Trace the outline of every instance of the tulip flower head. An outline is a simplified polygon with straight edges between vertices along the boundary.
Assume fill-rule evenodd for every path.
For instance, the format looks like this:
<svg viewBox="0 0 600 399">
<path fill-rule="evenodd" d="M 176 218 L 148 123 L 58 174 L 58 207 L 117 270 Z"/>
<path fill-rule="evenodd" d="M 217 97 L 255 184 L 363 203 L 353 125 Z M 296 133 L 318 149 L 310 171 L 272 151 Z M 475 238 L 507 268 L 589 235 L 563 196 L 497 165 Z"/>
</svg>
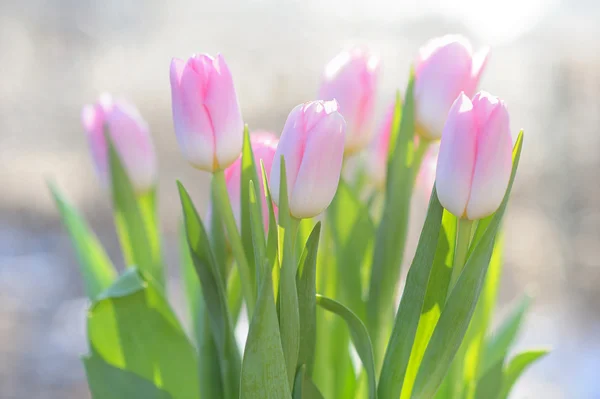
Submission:
<svg viewBox="0 0 600 399">
<path fill-rule="evenodd" d="M 346 128 L 346 122 L 338 110 L 338 103 L 334 101 L 313 101 L 298 105 L 289 114 L 281 135 L 271 170 L 270 181 L 271 192 L 275 203 L 279 205 L 279 191 L 281 167 L 281 156 L 285 161 L 289 206 L 291 215 L 297 218 L 308 218 L 316 216 L 328 207 L 334 196 L 339 182 L 343 159 Z"/>
<path fill-rule="evenodd" d="M 319 93 L 319 98 L 325 100 L 337 100 L 339 104 L 339 111 L 343 116 L 347 124 L 345 151 L 351 153 L 359 150 L 366 146 L 370 140 L 371 136 L 375 97 L 380 65 L 379 58 L 361 49 L 355 49 L 348 51 L 344 51 L 328 63 L 326 67 Z"/>
<path fill-rule="evenodd" d="M 457 96 L 462 92 L 471 97 L 475 92 L 489 55 L 489 47 L 485 47 L 477 53 L 473 53 L 472 46 L 466 38 L 456 35 L 448 35 L 430 41 L 420 49 L 418 58 L 415 65 L 415 84 L 414 91 L 417 132 L 426 139 L 440 139 L 448 112 Z"/>
<path fill-rule="evenodd" d="M 510 179 L 512 164 L 512 138 L 509 127 L 509 116 L 504 102 L 486 92 L 481 91 L 471 100 L 462 92 L 450 110 L 443 132 L 439 153 L 436 174 L 436 188 L 440 203 L 454 215 L 471 220 L 480 219 L 495 212 L 503 200 Z"/>
<path fill-rule="evenodd" d="M 255 161 L 258 178 L 260 182 L 261 192 L 259 195 L 262 200 L 262 213 L 265 231 L 268 231 L 269 215 L 269 211 L 265 196 L 265 190 L 262 179 L 262 171 L 260 165 L 262 159 L 268 179 L 269 177 L 278 142 L 278 138 L 274 134 L 269 132 L 258 131 L 251 133 L 250 139 Z M 224 171 L 226 185 L 235 219 L 239 230 L 241 229 L 241 156 Z M 274 212 L 278 213 L 276 207 Z M 213 214 L 211 209 L 209 215 Z"/>
<path fill-rule="evenodd" d="M 174 127 L 180 148 L 187 160 L 195 167 L 210 172 L 223 169 L 232 164 L 240 155 L 243 143 L 243 122 L 238 101 L 230 71 L 222 56 L 218 55 L 214 58 L 205 54 L 192 56 L 188 61 L 174 58 L 171 63 L 170 73 Z"/>
<path fill-rule="evenodd" d="M 110 187 L 110 175 L 108 155 L 108 146 L 105 136 L 105 130 L 109 135 L 121 160 L 136 192 L 144 192 L 155 186 L 157 178 L 157 163 L 154 149 L 148 126 L 134 106 L 122 100 L 114 100 L 109 94 L 103 94 L 96 104 L 84 106 L 81 117 L 83 126 L 86 131 L 96 171 L 104 188 Z"/>
</svg>

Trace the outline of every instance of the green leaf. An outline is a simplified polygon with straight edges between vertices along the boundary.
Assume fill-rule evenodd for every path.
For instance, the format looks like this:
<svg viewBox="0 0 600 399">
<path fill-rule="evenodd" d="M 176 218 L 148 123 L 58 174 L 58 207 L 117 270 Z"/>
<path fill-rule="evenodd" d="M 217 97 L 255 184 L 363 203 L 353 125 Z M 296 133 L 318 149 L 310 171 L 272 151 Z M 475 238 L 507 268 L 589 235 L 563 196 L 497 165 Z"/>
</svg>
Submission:
<svg viewBox="0 0 600 399">
<path fill-rule="evenodd" d="M 270 268 L 277 264 L 278 256 L 278 232 L 277 221 L 275 215 L 273 202 L 268 181 L 266 172 L 263 161 L 260 160 L 263 185 L 265 189 L 265 196 L 269 211 L 269 224 L 267 238 L 267 248 L 266 255 L 270 263 Z"/>
<path fill-rule="evenodd" d="M 160 223 L 158 215 L 157 192 L 156 188 L 155 188 L 143 193 L 138 193 L 136 197 L 137 201 L 147 234 L 150 245 L 150 249 L 154 264 L 162 270 L 163 266 L 162 261 L 162 239 L 160 229 Z"/>
<path fill-rule="evenodd" d="M 497 332 L 490 337 L 487 342 L 483 361 L 482 371 L 484 372 L 500 360 L 506 358 L 519 330 L 525 314 L 531 302 L 530 297 L 524 297 L 510 315 L 499 328 Z"/>
<path fill-rule="evenodd" d="M 296 239 L 295 235 L 298 228 L 298 220 L 292 217 L 289 211 L 287 192 L 287 185 L 285 161 L 282 155 L 279 199 L 279 223 L 280 241 L 283 237 L 283 253 L 281 257 L 281 272 L 279 284 L 279 321 L 283 351 L 285 358 L 289 385 L 292 386 L 295 377 L 299 351 L 299 333 L 300 325 L 298 295 L 296 285 L 296 271 L 297 265 L 294 252 Z"/>
<path fill-rule="evenodd" d="M 463 390 L 467 399 L 472 399 L 476 396 L 477 383 L 481 373 L 481 368 L 484 355 L 484 343 L 494 310 L 501 277 L 503 257 L 503 244 L 502 233 L 498 232 L 487 273 L 485 277 L 485 283 L 464 341 L 459 353 L 463 352 L 465 356 L 461 356 L 459 363 L 461 369 Z"/>
<path fill-rule="evenodd" d="M 416 378 L 412 398 L 427 398 L 433 396 L 441 383 L 450 366 L 452 361 L 462 342 L 474 311 L 480 294 L 491 257 L 497 232 L 504 214 L 518 166 L 522 145 L 523 136 L 521 131 L 517 140 L 513 153 L 513 165 L 510 181 L 504 198 L 492 221 L 468 258 L 461 274 L 447 301 L 444 309 L 438 321 L 422 360 L 421 366 Z"/>
<path fill-rule="evenodd" d="M 262 265 L 262 263 L 256 263 L 254 251 L 252 231 L 251 206 L 248 200 L 250 193 L 250 184 L 254 189 L 255 194 L 261 192 L 258 178 L 256 165 L 247 124 L 244 128 L 244 137 L 241 161 L 240 193 L 241 197 L 241 233 L 242 241 L 248 262 L 252 288 L 257 289 L 256 273 L 256 265 Z M 262 230 L 262 208 L 259 200 L 259 205 L 255 210 L 258 214 L 258 218 Z M 259 198 L 256 194 L 254 198 Z"/>
<path fill-rule="evenodd" d="M 475 399 L 498 399 L 502 388 L 503 372 L 503 367 L 504 359 L 500 359 L 487 370 L 478 380 L 476 387 Z"/>
<path fill-rule="evenodd" d="M 288 381 L 284 353 L 282 348 L 277 316 L 274 300 L 271 276 L 268 272 L 263 279 L 254 314 L 251 321 L 245 348 L 242 369 L 240 399 L 276 399 L 289 398 L 291 393 Z"/>
<path fill-rule="evenodd" d="M 92 357 L 100 356 L 110 366 L 137 374 L 168 393 L 174 398 L 199 398 L 199 388 L 197 383 L 198 371 L 196 353 L 159 288 L 155 284 L 153 280 L 134 268 L 128 270 L 108 289 L 101 294 L 88 312 L 88 336 Z"/>
<path fill-rule="evenodd" d="M 255 189 L 253 181 L 249 181 L 249 200 L 247 205 L 250 215 L 251 238 L 253 249 L 254 261 L 256 265 L 260 265 L 267 266 L 266 270 L 257 270 L 260 268 L 256 268 L 256 282 L 263 276 L 268 269 L 266 250 L 265 234 L 263 226 L 263 219 L 261 213 L 261 207 L 260 200 Z"/>
<path fill-rule="evenodd" d="M 237 325 L 241 311 L 243 301 L 242 286 L 238 268 L 232 268 L 229 274 L 227 284 L 227 300 L 233 326 Z"/>
<path fill-rule="evenodd" d="M 304 382 L 306 369 L 306 365 L 301 365 L 298 369 L 294 382 L 294 386 L 292 394 L 292 398 L 295 399 L 303 399 L 303 384 Z"/>
<path fill-rule="evenodd" d="M 353 312 L 340 303 L 332 299 L 318 295 L 316 297 L 317 304 L 323 308 L 338 315 L 347 323 L 353 343 L 367 374 L 369 382 L 369 399 L 377 398 L 377 392 L 374 360 L 370 337 L 365 326 Z"/>
<path fill-rule="evenodd" d="M 153 247 L 146 226 L 146 219 L 142 215 L 134 189 L 110 137 L 106 135 L 108 145 L 112 190 L 111 190 L 116 222 L 117 230 L 127 266 L 134 266 L 149 273 L 161 287 L 165 286 L 164 272 L 160 260 L 153 257 Z"/>
<path fill-rule="evenodd" d="M 229 244 L 226 237 L 224 225 L 221 218 L 216 213 L 216 209 L 214 205 L 218 199 L 214 184 L 213 184 L 210 191 L 211 193 L 212 211 L 213 213 L 210 219 L 210 224 L 209 229 L 211 246 L 222 281 L 227 281 L 231 278 L 231 274 L 236 269 L 231 267 L 230 254 Z"/>
<path fill-rule="evenodd" d="M 207 234 L 189 195 L 182 184 L 177 182 L 183 210 L 188 243 L 196 272 L 201 284 L 203 296 L 209 316 L 211 330 L 221 361 L 219 365 L 221 372 L 221 378 L 223 383 L 224 395 L 226 399 L 237 397 L 239 390 L 240 368 L 241 363 L 227 303 L 226 292 L 211 250 Z"/>
<path fill-rule="evenodd" d="M 388 161 L 388 168 L 383 215 L 376 234 L 373 255 L 372 267 L 367 305 L 367 320 L 374 346 L 376 359 L 378 363 L 381 349 L 379 341 L 385 342 L 388 338 L 381 336 L 393 319 L 393 306 L 395 293 L 398 286 L 408 227 L 410 204 L 413 185 L 413 138 L 415 129 L 414 116 L 414 99 L 413 95 L 414 81 L 414 73 L 412 73 L 406 92 L 401 121 L 395 124 L 394 131 L 391 135 L 391 141 L 395 141 L 394 149 Z M 398 111 L 393 118 L 397 122 L 399 118 Z M 398 98 L 396 109 L 400 109 Z"/>
<path fill-rule="evenodd" d="M 55 202 L 60 212 L 62 221 L 69 235 L 75 250 L 77 258 L 84 281 L 85 292 L 89 299 L 93 300 L 97 296 L 104 290 L 109 287 L 116 278 L 116 271 L 114 267 L 99 241 L 77 210 L 68 203 L 53 184 L 48 184 Z"/>
<path fill-rule="evenodd" d="M 297 286 L 299 309 L 300 328 L 299 335 L 299 348 L 298 365 L 304 365 L 306 369 L 306 376 L 311 377 L 313 368 L 316 340 L 316 266 L 321 227 L 321 222 L 317 222 L 307 241 L 306 246 L 300 259 L 296 278 L 297 282 Z"/>
<path fill-rule="evenodd" d="M 210 320 L 202 294 L 201 286 L 196 273 L 187 241 L 185 227 L 182 223 L 179 230 L 180 258 L 180 264 L 190 317 L 192 324 L 196 345 L 198 349 L 198 362 L 200 394 L 200 398 L 213 398 L 220 397 L 222 391 L 220 369 L 214 365 L 219 363 L 217 348 L 210 329 Z"/>
<path fill-rule="evenodd" d="M 94 399 L 171 399 L 172 397 L 169 393 L 157 387 L 150 381 L 139 376 L 132 372 L 112 366 L 98 356 L 85 356 L 83 361 L 86 371 L 89 388 Z"/>
<path fill-rule="evenodd" d="M 550 352 L 547 350 L 544 349 L 540 350 L 531 350 L 520 353 L 513 358 L 511 360 L 505 369 L 500 398 L 504 399 L 507 398 L 514 384 L 521 375 L 531 364 Z"/>
<path fill-rule="evenodd" d="M 336 195 L 326 214 L 329 223 L 336 252 L 335 263 L 340 280 L 339 285 L 341 292 L 340 298 L 362 319 L 364 318 L 364 305 L 362 299 L 363 288 L 362 279 L 362 268 L 365 263 L 369 254 L 368 249 L 372 244 L 375 233 L 375 227 L 370 217 L 368 209 L 360 200 L 358 196 L 344 180 L 340 180 Z"/>
<path fill-rule="evenodd" d="M 428 285 L 434 263 L 438 241 L 445 242 L 440 237 L 440 231 L 442 223 L 443 208 L 439 202 L 435 188 L 434 188 L 430 198 L 429 208 L 413 261 L 408 273 L 406 283 L 397 314 L 391 337 L 387 347 L 379 383 L 378 391 L 381 398 L 399 398 L 407 370 L 412 349 L 425 301 L 427 290 L 423 289 Z M 425 332 L 422 331 L 421 339 L 425 339 Z M 419 353 L 415 353 L 414 357 L 418 357 Z M 420 363 L 418 358 L 416 365 Z"/>
<path fill-rule="evenodd" d="M 306 365 L 301 365 L 298 369 L 295 380 L 292 398 L 295 399 L 324 399 L 322 394 L 314 384 L 310 378 L 306 373 Z"/>
</svg>

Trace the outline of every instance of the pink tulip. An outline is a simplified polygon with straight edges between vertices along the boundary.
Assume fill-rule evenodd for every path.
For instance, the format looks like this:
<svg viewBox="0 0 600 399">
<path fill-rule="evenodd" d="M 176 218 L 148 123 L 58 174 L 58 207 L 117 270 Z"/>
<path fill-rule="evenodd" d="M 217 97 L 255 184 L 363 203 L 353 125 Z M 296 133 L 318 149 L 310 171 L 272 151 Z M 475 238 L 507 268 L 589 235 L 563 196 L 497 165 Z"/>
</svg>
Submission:
<svg viewBox="0 0 600 399">
<path fill-rule="evenodd" d="M 338 186 L 342 165 L 346 124 L 343 117 L 338 111 L 338 103 L 334 101 L 313 101 L 298 105 L 290 112 L 282 132 L 271 171 L 270 182 L 271 190 L 275 203 L 279 205 L 279 190 L 281 163 L 281 155 L 285 160 L 289 205 L 291 215 L 297 218 L 309 218 L 317 215 L 330 205 Z"/>
<path fill-rule="evenodd" d="M 264 164 L 266 175 L 269 177 L 278 142 L 278 138 L 273 133 L 258 131 L 251 134 L 251 145 L 254 155 L 256 165 L 256 169 L 261 189 L 260 198 L 262 198 L 262 213 L 265 231 L 268 231 L 269 215 L 268 203 L 265 198 L 265 190 L 262 179 L 262 171 L 260 165 L 261 159 Z M 227 189 L 236 222 L 239 230 L 241 227 L 241 156 L 235 161 L 224 172 Z"/>
<path fill-rule="evenodd" d="M 192 56 L 187 62 L 174 58 L 171 63 L 170 73 L 174 127 L 179 145 L 186 159 L 195 167 L 210 172 L 223 169 L 232 164 L 240 155 L 243 142 L 243 122 L 231 74 L 222 56 L 218 55 L 214 58 L 205 54 Z"/>
<path fill-rule="evenodd" d="M 430 41 L 420 49 L 415 68 L 416 77 L 414 91 L 416 110 L 416 129 L 419 134 L 428 139 L 440 139 L 448 112 L 457 96 L 462 92 L 471 97 L 475 92 L 488 58 L 489 46 L 474 54 L 470 43 L 466 38 L 456 35 L 448 35 Z"/>
<path fill-rule="evenodd" d="M 354 49 L 349 51 L 344 51 L 327 64 L 319 94 L 319 98 L 325 100 L 337 100 L 339 104 L 339 111 L 343 116 L 347 124 L 345 151 L 351 153 L 361 149 L 367 145 L 372 135 L 372 122 L 377 83 L 379 72 L 379 58 L 360 49 Z"/>
<path fill-rule="evenodd" d="M 395 108 L 395 103 L 393 103 L 388 108 L 382 121 L 376 136 L 372 142 L 367 161 L 367 171 L 374 186 L 378 188 L 383 188 L 386 180 L 388 155 L 389 144 Z"/>
<path fill-rule="evenodd" d="M 442 135 L 436 173 L 436 186 L 439 199 L 442 205 L 455 215 L 472 220 L 483 218 L 495 212 L 504 197 L 510 177 L 512 164 L 512 138 L 509 127 L 509 116 L 504 102 L 486 92 L 481 91 L 471 100 L 462 92 L 452 106 Z"/>
<path fill-rule="evenodd" d="M 157 178 L 157 163 L 154 149 L 148 126 L 134 106 L 121 100 L 115 101 L 109 94 L 103 94 L 97 104 L 84 106 L 82 113 L 82 124 L 87 134 L 96 170 L 102 184 L 107 189 L 110 185 L 110 172 L 108 162 L 108 147 L 104 134 L 105 128 L 111 139 L 131 181 L 136 191 L 143 192 L 155 186 Z"/>
</svg>

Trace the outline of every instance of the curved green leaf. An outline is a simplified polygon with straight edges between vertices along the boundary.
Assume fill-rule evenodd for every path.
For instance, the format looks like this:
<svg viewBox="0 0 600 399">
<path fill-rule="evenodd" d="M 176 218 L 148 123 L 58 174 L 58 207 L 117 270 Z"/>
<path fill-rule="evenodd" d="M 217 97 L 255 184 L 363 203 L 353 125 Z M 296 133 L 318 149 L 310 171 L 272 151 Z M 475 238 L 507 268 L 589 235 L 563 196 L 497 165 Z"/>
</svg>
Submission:
<svg viewBox="0 0 600 399">
<path fill-rule="evenodd" d="M 199 398 L 199 388 L 197 383 L 198 373 L 196 353 L 159 288 L 155 284 L 152 279 L 145 276 L 142 272 L 132 268 L 128 270 L 107 290 L 101 294 L 88 312 L 88 335 L 92 358 L 99 357 L 110 366 L 133 373 L 151 382 L 157 387 L 167 392 L 174 398 Z M 92 380 L 102 377 L 92 376 Z"/>
<path fill-rule="evenodd" d="M 531 350 L 520 353 L 513 358 L 511 360 L 505 369 L 500 398 L 504 399 L 507 398 L 515 382 L 521 375 L 531 364 L 550 352 L 547 350 L 544 349 L 540 350 Z"/>
<path fill-rule="evenodd" d="M 318 295 L 316 297 L 317 304 L 323 308 L 338 315 L 347 323 L 353 343 L 365 369 L 369 382 L 369 398 L 373 399 L 377 398 L 377 392 L 374 359 L 370 338 L 366 328 L 360 319 L 350 310 L 339 302 L 329 298 Z"/>
<path fill-rule="evenodd" d="M 179 181 L 178 186 L 183 211 L 188 243 L 194 266 L 202 288 L 202 292 L 209 316 L 212 334 L 215 341 L 221 362 L 219 363 L 225 398 L 233 398 L 238 396 L 241 363 L 229 312 L 224 284 L 220 277 L 205 229 L 187 191 Z"/>
<path fill-rule="evenodd" d="M 157 387 L 150 381 L 139 376 L 132 372 L 112 366 L 98 356 L 85 356 L 83 360 L 86 372 L 89 387 L 93 399 L 171 399 L 172 397 L 169 393 Z"/>
<path fill-rule="evenodd" d="M 107 133 L 106 138 L 108 144 L 109 160 L 112 187 L 111 191 L 115 215 L 115 220 L 119 237 L 127 266 L 135 266 L 141 270 L 148 272 L 164 290 L 165 284 L 164 272 L 160 258 L 154 258 L 161 252 L 154 249 L 158 244 L 153 245 L 146 227 L 149 219 L 145 219 L 139 206 L 136 194 L 129 178 L 111 139 Z M 154 241 L 159 240 L 155 237 Z"/>
<path fill-rule="evenodd" d="M 397 314 L 393 331 L 386 351 L 378 388 L 378 392 L 381 398 L 399 398 L 408 367 L 415 338 L 426 298 L 428 284 L 434 263 L 442 222 L 443 208 L 439 202 L 435 188 L 434 188 L 430 198 L 429 208 L 413 261 L 408 273 L 406 283 Z M 420 354 L 416 353 L 415 358 Z"/>
<path fill-rule="evenodd" d="M 88 298 L 92 300 L 115 281 L 117 273 L 113 265 L 101 244 L 77 210 L 68 203 L 53 184 L 48 184 L 56 204 L 60 212 L 62 221 L 68 233 L 75 250 L 77 258 L 84 281 L 85 292 Z"/>
<path fill-rule="evenodd" d="M 310 377 L 313 369 L 316 340 L 316 266 L 318 249 L 321 227 L 321 222 L 318 222 L 313 229 L 308 239 L 302 255 L 300 259 L 296 278 L 297 282 L 297 286 L 299 309 L 300 328 L 299 335 L 299 348 L 298 365 L 304 365 L 306 369 L 306 375 Z"/>
</svg>

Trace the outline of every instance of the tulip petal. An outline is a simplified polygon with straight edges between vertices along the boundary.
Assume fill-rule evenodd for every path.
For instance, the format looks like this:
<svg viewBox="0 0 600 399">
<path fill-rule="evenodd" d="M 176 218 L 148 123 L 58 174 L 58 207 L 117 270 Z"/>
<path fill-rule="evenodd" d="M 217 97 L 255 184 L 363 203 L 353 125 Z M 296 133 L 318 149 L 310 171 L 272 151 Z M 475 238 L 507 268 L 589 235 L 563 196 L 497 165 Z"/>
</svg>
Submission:
<svg viewBox="0 0 600 399">
<path fill-rule="evenodd" d="M 312 217 L 320 213 L 329 206 L 335 194 L 339 181 L 342 165 L 344 150 L 345 132 L 346 124 L 342 115 L 337 112 L 332 112 L 325 117 L 309 132 L 307 141 L 305 145 L 304 154 L 292 191 L 290 199 L 290 211 L 295 218 L 305 218 Z"/>
<path fill-rule="evenodd" d="M 452 106 L 448 115 L 448 119 L 444 128 L 441 140 L 436 171 L 436 189 L 441 204 L 452 213 L 460 217 L 464 215 L 469 196 L 472 176 L 475 163 L 476 149 L 476 123 L 471 100 L 462 92 Z"/>
<path fill-rule="evenodd" d="M 240 155 L 243 144 L 243 131 L 244 127 L 239 105 L 233 82 L 231 73 L 222 56 L 219 53 L 212 63 L 212 67 L 210 79 L 206 92 L 205 103 L 211 118 L 215 134 L 215 156 L 219 167 L 225 167 L 229 165 Z"/>
<path fill-rule="evenodd" d="M 461 91 L 471 87 L 471 76 L 472 66 L 471 47 L 466 39 L 449 40 L 454 37 L 451 35 L 450 39 L 446 37 L 439 39 L 431 47 L 438 46 L 432 49 L 428 48 L 422 51 L 420 62 L 417 66 L 415 88 L 416 117 L 424 133 L 430 138 L 435 139 L 441 136 L 448 111 Z"/>
<path fill-rule="evenodd" d="M 508 112 L 503 103 L 484 93 L 475 97 L 473 104 L 478 120 L 482 124 L 478 130 L 477 143 L 477 153 L 471 186 L 471 190 L 466 211 L 468 219 L 480 219 L 489 215 L 496 211 L 502 201 L 509 182 L 512 165 L 512 138 L 510 133 Z M 483 119 L 486 115 L 488 119 Z"/>
<path fill-rule="evenodd" d="M 276 152 L 274 157 L 269 180 L 270 184 L 271 194 L 275 203 L 279 205 L 279 192 L 281 161 L 281 155 L 285 156 L 287 186 L 288 188 L 288 198 L 290 197 L 292 188 L 295 183 L 298 171 L 304 150 L 304 142 L 306 138 L 303 129 L 303 110 L 306 104 L 300 104 L 291 111 L 287 119 L 280 137 Z"/>
<path fill-rule="evenodd" d="M 490 49 L 489 45 L 485 47 L 477 51 L 473 56 L 472 64 L 471 83 L 469 87 L 464 89 L 468 96 L 473 96 L 478 87 L 481 76 L 484 71 L 489 59 Z"/>
</svg>

